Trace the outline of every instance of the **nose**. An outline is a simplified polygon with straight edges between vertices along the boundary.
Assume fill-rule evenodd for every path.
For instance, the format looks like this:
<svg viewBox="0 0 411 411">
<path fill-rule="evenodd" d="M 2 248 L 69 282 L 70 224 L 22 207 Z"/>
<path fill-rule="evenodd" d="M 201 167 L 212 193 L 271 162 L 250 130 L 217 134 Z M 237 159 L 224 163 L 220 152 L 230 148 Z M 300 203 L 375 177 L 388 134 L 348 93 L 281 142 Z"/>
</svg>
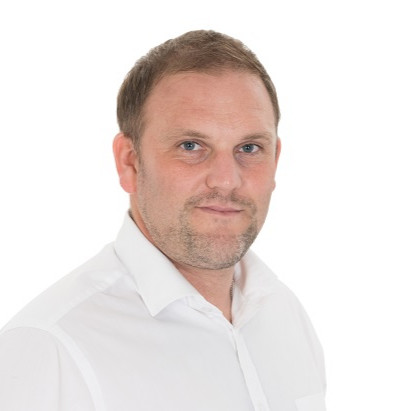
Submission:
<svg viewBox="0 0 411 411">
<path fill-rule="evenodd" d="M 209 189 L 217 189 L 225 191 L 231 191 L 241 186 L 242 180 L 240 166 L 232 153 L 223 153 L 217 154 L 215 153 L 209 162 L 209 166 L 207 171 L 206 184 Z"/>
</svg>

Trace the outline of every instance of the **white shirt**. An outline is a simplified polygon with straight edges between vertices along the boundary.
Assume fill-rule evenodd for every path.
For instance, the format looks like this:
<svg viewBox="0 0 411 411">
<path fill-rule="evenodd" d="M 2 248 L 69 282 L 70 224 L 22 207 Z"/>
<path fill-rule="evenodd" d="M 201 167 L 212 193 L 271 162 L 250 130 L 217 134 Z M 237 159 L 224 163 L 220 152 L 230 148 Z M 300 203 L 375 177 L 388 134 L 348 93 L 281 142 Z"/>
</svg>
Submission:
<svg viewBox="0 0 411 411">
<path fill-rule="evenodd" d="M 146 239 L 128 215 L 115 242 L 107 246 L 94 258 L 58 282 L 32 302 L 3 329 L 0 335 L 0 410 L 5 411 L 175 411 L 236 411 L 265 410 L 288 411 L 324 411 L 325 378 L 321 348 L 305 312 L 295 297 L 250 250 L 236 267 L 231 324 L 216 307 L 207 302 L 176 269 L 170 261 Z"/>
</svg>

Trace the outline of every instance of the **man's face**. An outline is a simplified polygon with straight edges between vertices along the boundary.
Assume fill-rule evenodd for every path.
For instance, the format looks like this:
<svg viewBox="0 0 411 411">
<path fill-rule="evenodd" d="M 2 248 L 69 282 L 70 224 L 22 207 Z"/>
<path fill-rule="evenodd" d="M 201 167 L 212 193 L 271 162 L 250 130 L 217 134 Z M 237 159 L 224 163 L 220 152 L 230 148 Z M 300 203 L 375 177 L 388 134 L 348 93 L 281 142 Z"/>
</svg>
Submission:
<svg viewBox="0 0 411 411">
<path fill-rule="evenodd" d="M 214 270 L 231 267 L 240 260 L 252 243 L 262 226 L 267 213 L 271 194 L 275 186 L 275 174 L 279 150 L 272 104 L 264 85 L 258 77 L 248 73 L 229 71 L 214 75 L 192 72 L 166 76 L 155 86 L 146 103 L 144 114 L 144 128 L 138 149 L 136 190 L 131 196 L 131 206 L 133 218 L 147 238 L 176 264 Z"/>
</svg>

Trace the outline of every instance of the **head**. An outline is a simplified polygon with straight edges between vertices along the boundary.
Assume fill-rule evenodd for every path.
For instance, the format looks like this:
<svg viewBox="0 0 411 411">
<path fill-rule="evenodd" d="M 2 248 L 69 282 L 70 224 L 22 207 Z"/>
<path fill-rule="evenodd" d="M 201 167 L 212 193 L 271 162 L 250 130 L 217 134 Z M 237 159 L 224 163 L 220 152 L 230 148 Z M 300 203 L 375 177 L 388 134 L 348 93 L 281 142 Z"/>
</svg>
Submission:
<svg viewBox="0 0 411 411">
<path fill-rule="evenodd" d="M 200 269 L 217 270 L 232 267 L 245 254 L 264 223 L 275 182 L 275 175 L 280 148 L 277 132 L 279 113 L 275 90 L 269 77 L 255 56 L 238 41 L 216 32 L 196 31 L 167 42 L 152 50 L 135 65 L 126 78 L 119 93 L 118 114 L 121 132 L 115 137 L 114 150 L 121 185 L 130 195 L 132 216 L 144 235 L 179 267 L 188 266 Z"/>
<path fill-rule="evenodd" d="M 169 40 L 150 50 L 148 54 L 139 59 L 126 77 L 119 91 L 117 103 L 117 117 L 120 129 L 127 137 L 131 138 L 136 148 L 144 128 L 144 109 L 147 98 L 157 83 L 165 76 L 185 72 L 219 73 L 228 70 L 247 72 L 260 78 L 267 91 L 272 103 L 274 115 L 277 128 L 280 117 L 280 112 L 275 88 L 267 72 L 254 53 L 238 40 L 221 33 L 211 31 L 200 30 L 188 32 L 174 39 Z"/>
</svg>

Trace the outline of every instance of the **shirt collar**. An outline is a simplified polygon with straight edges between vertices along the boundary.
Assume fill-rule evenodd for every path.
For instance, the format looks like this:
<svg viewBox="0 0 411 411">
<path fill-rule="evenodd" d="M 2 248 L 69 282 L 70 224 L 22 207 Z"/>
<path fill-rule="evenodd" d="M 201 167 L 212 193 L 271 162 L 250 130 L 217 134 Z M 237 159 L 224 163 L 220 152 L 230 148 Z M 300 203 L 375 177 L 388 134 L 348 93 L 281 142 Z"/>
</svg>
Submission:
<svg viewBox="0 0 411 411">
<path fill-rule="evenodd" d="M 265 303 L 267 298 L 277 292 L 279 288 L 279 282 L 276 276 L 252 250 L 249 250 L 240 262 L 237 264 L 234 277 L 235 281 L 234 292 L 232 307 L 233 324 L 238 328 L 242 327 L 250 319 L 260 310 Z"/>
<path fill-rule="evenodd" d="M 202 298 L 198 292 L 179 272 L 168 258 L 145 237 L 127 212 L 122 226 L 114 244 L 115 251 L 121 261 L 133 278 L 136 284 L 138 293 L 140 294 L 151 315 L 155 316 L 167 306 L 177 300 L 190 296 L 197 296 Z"/>
<path fill-rule="evenodd" d="M 275 292 L 278 282 L 276 275 L 272 271 L 252 250 L 249 250 L 237 266 L 235 272 L 235 281 L 244 299 L 259 299 Z"/>
<path fill-rule="evenodd" d="M 206 301 L 195 288 L 188 282 L 167 257 L 144 236 L 127 212 L 122 226 L 114 244 L 115 252 L 134 280 L 138 291 L 152 316 L 155 316 L 167 306 L 175 301 L 188 297 L 193 297 L 204 302 Z M 235 280 L 233 306 L 233 317 L 243 324 L 258 310 L 266 297 L 274 293 L 278 286 L 278 281 L 275 275 L 250 249 L 235 269 Z"/>
</svg>

